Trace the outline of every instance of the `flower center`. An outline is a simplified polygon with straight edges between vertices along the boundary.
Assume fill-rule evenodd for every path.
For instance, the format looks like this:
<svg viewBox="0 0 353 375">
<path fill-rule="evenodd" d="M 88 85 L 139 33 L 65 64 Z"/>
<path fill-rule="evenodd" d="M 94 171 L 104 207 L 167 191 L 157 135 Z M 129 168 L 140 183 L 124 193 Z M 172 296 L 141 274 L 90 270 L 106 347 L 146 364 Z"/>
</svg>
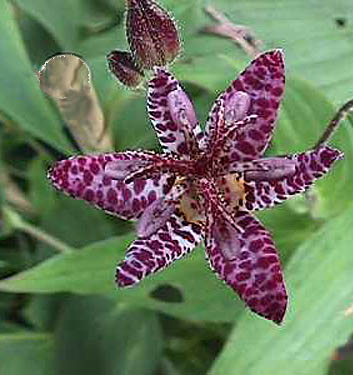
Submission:
<svg viewBox="0 0 353 375">
<path fill-rule="evenodd" d="M 211 164 L 209 159 L 206 154 L 202 154 L 200 157 L 193 162 L 193 168 L 192 168 L 194 176 L 197 177 L 205 177 L 208 173 L 210 170 L 210 166 Z"/>
<path fill-rule="evenodd" d="M 245 199 L 246 194 L 244 182 L 240 175 L 236 174 L 231 174 L 220 177 L 218 180 L 218 184 L 224 196 L 225 201 L 227 205 L 232 211 L 236 211 L 243 203 Z"/>
<path fill-rule="evenodd" d="M 181 198 L 179 208 L 184 217 L 185 220 L 190 223 L 194 223 L 199 225 L 203 225 L 205 220 L 204 209 L 204 204 L 202 195 L 198 193 L 195 187 L 191 184 L 191 188 L 188 193 L 184 194 Z"/>
</svg>

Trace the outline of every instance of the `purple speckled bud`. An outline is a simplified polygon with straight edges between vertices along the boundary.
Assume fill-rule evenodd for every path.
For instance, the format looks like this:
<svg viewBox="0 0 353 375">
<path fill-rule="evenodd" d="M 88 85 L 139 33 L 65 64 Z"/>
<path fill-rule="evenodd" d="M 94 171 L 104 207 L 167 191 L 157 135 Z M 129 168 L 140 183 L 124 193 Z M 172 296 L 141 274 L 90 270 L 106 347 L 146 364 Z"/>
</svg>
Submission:
<svg viewBox="0 0 353 375">
<path fill-rule="evenodd" d="M 132 88 L 136 87 L 140 84 L 144 77 L 144 73 L 140 70 L 134 61 L 131 54 L 129 52 L 114 50 L 107 56 L 108 64 L 110 70 L 119 81 L 125 85 Z"/>
<path fill-rule="evenodd" d="M 127 0 L 127 11 L 126 26 L 129 45 L 136 62 L 144 69 L 151 69 L 155 66 L 164 66 L 173 61 L 180 51 L 180 39 L 178 30 L 175 23 L 172 18 L 162 7 L 152 0 Z"/>
</svg>

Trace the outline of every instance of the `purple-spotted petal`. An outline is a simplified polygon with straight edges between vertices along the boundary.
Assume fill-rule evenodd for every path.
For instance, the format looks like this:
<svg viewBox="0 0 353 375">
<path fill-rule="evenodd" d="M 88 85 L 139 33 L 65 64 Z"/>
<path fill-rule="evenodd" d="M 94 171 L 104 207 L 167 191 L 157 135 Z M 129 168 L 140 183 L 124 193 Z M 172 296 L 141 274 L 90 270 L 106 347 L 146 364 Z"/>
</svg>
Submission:
<svg viewBox="0 0 353 375">
<path fill-rule="evenodd" d="M 120 162 L 121 160 L 136 161 L 145 161 L 154 157 L 151 153 L 129 151 L 122 153 L 112 153 L 100 155 L 92 155 L 78 156 L 57 162 L 49 171 L 48 176 L 55 188 L 77 199 L 81 199 L 104 210 L 109 213 L 125 219 L 135 219 L 140 217 L 144 210 L 158 198 L 167 194 L 174 182 L 174 177 L 167 174 L 156 174 L 153 179 L 136 178 L 131 183 L 125 183 L 119 179 L 114 179 L 105 172 L 105 168 L 109 163 Z"/>
<path fill-rule="evenodd" d="M 211 267 L 221 279 L 237 292 L 251 310 L 260 315 L 278 324 L 282 322 L 287 307 L 287 295 L 279 259 L 272 239 L 268 231 L 263 227 L 261 223 L 249 214 L 242 212 L 238 212 L 233 225 L 220 217 L 209 217 L 206 232 L 206 253 Z M 237 231 L 234 226 L 241 227 L 243 231 Z"/>
<path fill-rule="evenodd" d="M 139 220 L 137 229 L 137 233 L 139 237 L 148 237 L 162 227 L 170 218 L 172 214 L 176 211 L 176 207 L 179 202 L 182 195 L 186 192 L 187 188 L 187 184 L 183 183 L 176 183 L 171 189 L 165 196 L 158 199 L 151 204 L 144 212 Z"/>
<path fill-rule="evenodd" d="M 198 245 L 202 238 L 201 233 L 201 227 L 195 224 L 186 223 L 179 214 L 173 214 L 169 221 L 161 228 L 156 232 L 147 238 L 139 238 L 133 242 L 128 250 L 124 261 L 117 266 L 116 282 L 119 287 L 127 287 L 132 286 L 142 280 L 148 275 L 164 269 L 176 260 L 181 258 L 191 251 Z"/>
<path fill-rule="evenodd" d="M 262 54 L 255 59 L 251 63 L 219 98 L 224 100 L 224 104 L 227 121 L 224 122 L 224 126 L 229 126 L 232 120 L 237 121 L 243 117 L 250 115 L 257 115 L 256 120 L 251 125 L 240 128 L 229 152 L 228 156 L 230 160 L 245 161 L 256 159 L 264 153 L 272 136 L 276 120 L 278 109 L 284 93 L 285 74 L 283 53 L 279 50 L 273 50 Z M 219 100 L 217 100 L 210 113 L 209 119 L 206 126 L 206 133 L 209 138 L 209 142 L 212 143 L 213 134 L 217 122 L 219 107 Z M 208 146 L 212 149 L 212 144 Z"/>
<path fill-rule="evenodd" d="M 283 178 L 276 178 L 269 180 L 256 178 L 246 182 L 246 198 L 244 202 L 245 206 L 244 208 L 250 211 L 255 210 L 259 210 L 271 207 L 282 202 L 292 196 L 304 191 L 317 179 L 325 175 L 329 170 L 335 161 L 342 158 L 343 154 L 339 151 L 328 146 L 323 146 L 318 149 L 313 150 L 296 155 L 288 156 L 287 159 L 295 163 L 295 173 L 288 176 L 283 176 Z"/>
<path fill-rule="evenodd" d="M 202 131 L 197 121 L 193 106 L 190 100 L 178 82 L 172 74 L 160 68 L 157 68 L 154 78 L 150 80 L 148 94 L 148 110 L 150 118 L 158 136 L 164 152 L 172 152 L 184 157 L 189 157 L 197 148 L 196 141 L 202 137 Z"/>
</svg>

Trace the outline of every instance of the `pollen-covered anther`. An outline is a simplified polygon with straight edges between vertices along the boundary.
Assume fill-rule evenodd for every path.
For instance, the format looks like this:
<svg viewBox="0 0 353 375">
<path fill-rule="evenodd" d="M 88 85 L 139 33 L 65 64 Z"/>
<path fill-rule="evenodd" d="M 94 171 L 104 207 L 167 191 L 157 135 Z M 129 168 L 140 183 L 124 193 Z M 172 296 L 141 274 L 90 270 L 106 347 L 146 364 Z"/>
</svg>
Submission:
<svg viewBox="0 0 353 375">
<path fill-rule="evenodd" d="M 173 120 L 177 125 L 181 127 L 186 126 L 191 130 L 197 123 L 197 118 L 195 113 L 194 108 L 190 100 L 186 94 L 183 90 L 174 90 L 168 94 L 167 99 L 169 109 Z"/>
<path fill-rule="evenodd" d="M 109 162 L 105 165 L 104 174 L 108 177 L 118 180 L 123 180 L 129 177 L 135 173 L 146 167 L 150 164 L 148 161 L 138 160 L 117 160 Z"/>
<path fill-rule="evenodd" d="M 145 210 L 140 219 L 137 226 L 137 233 L 139 237 L 147 237 L 154 233 L 165 224 L 175 210 L 175 202 L 169 201 L 163 198 L 160 198 L 155 201 Z"/>
<path fill-rule="evenodd" d="M 244 119 L 248 112 L 251 103 L 251 99 L 249 95 L 242 91 L 237 91 L 225 101 L 225 123 L 230 125 L 234 123 Z"/>
<path fill-rule="evenodd" d="M 127 11 L 126 26 L 128 41 L 135 60 L 142 69 L 151 69 L 156 66 L 164 66 L 174 60 L 179 53 L 181 45 L 179 33 L 176 25 L 171 16 L 158 4 L 152 0 L 127 0 Z"/>
<path fill-rule="evenodd" d="M 257 161 L 253 162 L 254 166 L 245 172 L 245 178 L 249 180 L 260 181 L 269 181 L 281 179 L 292 176 L 296 171 L 296 166 L 297 162 L 294 160 L 286 158 L 270 158 L 268 159 L 262 159 L 257 168 L 256 163 Z"/>
<path fill-rule="evenodd" d="M 114 50 L 107 56 L 108 65 L 109 69 L 113 74 L 120 82 L 126 86 L 133 88 L 137 87 L 141 83 L 144 78 L 144 74 L 142 70 L 138 67 L 134 61 L 132 56 L 130 52 Z"/>
<path fill-rule="evenodd" d="M 146 209 L 140 219 L 138 224 L 137 231 L 139 237 L 147 237 L 153 234 L 159 229 L 164 226 L 176 209 L 176 206 L 180 199 L 188 189 L 188 185 L 183 181 L 178 180 L 173 186 L 169 192 L 165 196 L 160 198 L 156 200 L 148 207 Z"/>
<path fill-rule="evenodd" d="M 167 101 L 169 110 L 173 121 L 178 128 L 182 130 L 185 136 L 187 143 L 191 148 L 190 152 L 197 151 L 197 141 L 195 138 L 194 130 L 198 122 L 195 111 L 193 105 L 188 97 L 185 92 L 181 88 L 176 90 L 172 91 L 167 95 Z"/>
<path fill-rule="evenodd" d="M 212 233 L 213 237 L 219 244 L 221 244 L 220 248 L 223 255 L 227 261 L 231 261 L 235 259 L 238 254 L 241 247 L 239 239 L 239 234 L 236 229 L 235 229 L 230 225 L 224 221 L 223 225 L 214 226 Z"/>
</svg>

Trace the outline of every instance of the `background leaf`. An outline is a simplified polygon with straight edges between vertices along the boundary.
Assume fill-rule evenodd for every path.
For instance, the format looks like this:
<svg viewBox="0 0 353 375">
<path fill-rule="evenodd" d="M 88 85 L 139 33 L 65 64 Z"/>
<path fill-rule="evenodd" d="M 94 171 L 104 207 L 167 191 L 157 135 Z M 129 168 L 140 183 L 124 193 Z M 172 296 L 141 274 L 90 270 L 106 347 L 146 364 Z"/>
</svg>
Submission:
<svg viewBox="0 0 353 375">
<path fill-rule="evenodd" d="M 22 332 L 0 334 L 0 350 L 1 354 L 0 369 L 1 373 L 9 375 L 15 375 L 27 373 L 29 374 L 44 375 L 55 375 L 53 364 L 53 338 L 51 334 L 43 333 L 33 333 L 24 331 Z M 16 353 L 16 361 L 13 357 L 13 353 Z"/>
<path fill-rule="evenodd" d="M 71 145 L 63 131 L 64 122 L 50 101 L 40 92 L 35 74 L 47 58 L 59 52 L 72 52 L 81 56 L 88 64 L 92 73 L 92 81 L 118 150 L 129 148 L 159 149 L 145 109 L 145 90 L 131 92 L 124 89 L 107 70 L 106 56 L 112 49 L 127 49 L 124 21 L 125 0 L 65 0 L 48 3 L 44 0 L 5 0 L 0 3 L 0 84 L 0 165 L 34 209 L 30 212 L 17 207 L 10 207 L 24 221 L 76 248 L 73 254 L 62 254 L 30 235 L 19 230 L 3 233 L 0 219 L 0 320 L 0 372 L 8 375 L 65 373 L 106 374 L 135 373 L 159 375 L 205 374 L 226 342 L 225 348 L 210 374 L 276 374 L 281 371 L 303 375 L 351 375 L 352 339 L 351 316 L 343 313 L 353 305 L 350 250 L 353 185 L 352 180 L 352 122 L 347 120 L 330 143 L 345 152 L 345 158 L 308 193 L 258 215 L 273 235 L 286 271 L 290 296 L 290 307 L 286 322 L 279 328 L 249 313 L 232 291 L 225 287 L 209 270 L 201 247 L 163 273 L 150 277 L 135 288 L 117 291 L 113 282 L 116 262 L 123 259 L 127 246 L 135 237 L 131 225 L 57 193 L 47 184 L 46 171 L 52 160 L 62 158 L 62 153 L 72 153 Z M 269 155 L 303 151 L 313 146 L 338 107 L 352 97 L 353 35 L 352 0 L 324 1 L 288 0 L 206 0 L 159 0 L 176 18 L 181 30 L 184 49 L 180 57 L 170 68 L 182 82 L 196 106 L 198 116 L 203 126 L 213 102 L 251 59 L 230 40 L 202 33 L 202 28 L 216 23 L 203 10 L 209 4 L 221 11 L 234 23 L 249 26 L 264 43 L 264 49 L 283 47 L 286 55 L 287 79 L 286 94 L 279 121 Z M 10 203 L 0 187 L 1 208 Z"/>
<path fill-rule="evenodd" d="M 70 297 L 65 303 L 55 328 L 56 348 L 56 367 L 59 373 L 70 375 L 84 374 L 119 375 L 137 374 L 146 375 L 154 374 L 160 362 L 162 346 L 162 338 L 159 323 L 155 314 L 148 311 L 125 308 L 116 308 L 112 302 L 101 297 Z"/>
<path fill-rule="evenodd" d="M 62 151 L 66 152 L 71 149 L 67 140 L 63 134 L 59 118 L 41 92 L 39 85 L 24 48 L 16 23 L 14 22 L 12 8 L 5 0 L 0 3 L 0 33 L 1 37 L 0 50 L 0 55 L 7 58 L 2 58 L 0 62 L 0 80 L 2 88 L 0 95 L 0 111 L 3 113 L 32 135 L 48 143 Z"/>
<path fill-rule="evenodd" d="M 122 258 L 128 243 L 132 240 L 133 234 L 115 239 L 100 242 L 70 254 L 60 254 L 39 265 L 12 278 L 0 282 L 0 290 L 16 292 L 48 293 L 59 292 L 70 292 L 87 294 L 98 293 L 108 295 L 117 301 L 159 310 L 177 316 L 193 320 L 218 321 L 232 321 L 242 307 L 236 300 L 234 294 L 220 283 L 209 270 L 205 260 L 203 252 L 199 249 L 191 256 L 178 262 L 171 268 L 157 275 L 146 280 L 137 287 L 118 291 L 114 284 L 114 274 L 117 261 Z M 182 302 L 176 303 L 163 302 L 150 295 L 160 285 L 170 285 L 179 290 L 182 296 Z"/>
<path fill-rule="evenodd" d="M 271 323 L 256 317 L 249 313 L 238 322 L 225 348 L 210 373 L 211 375 L 236 373 L 259 374 L 272 374 L 285 365 L 287 375 L 325 374 L 330 357 L 334 349 L 339 345 L 343 345 L 350 335 L 352 326 L 351 316 L 345 315 L 345 311 L 352 305 L 353 281 L 352 273 L 353 261 L 351 255 L 350 244 L 353 239 L 353 234 L 350 230 L 353 223 L 353 210 L 351 205 L 343 214 L 327 224 L 300 247 L 286 269 L 285 273 L 291 300 L 286 318 L 282 327 L 276 327 Z"/>
</svg>

